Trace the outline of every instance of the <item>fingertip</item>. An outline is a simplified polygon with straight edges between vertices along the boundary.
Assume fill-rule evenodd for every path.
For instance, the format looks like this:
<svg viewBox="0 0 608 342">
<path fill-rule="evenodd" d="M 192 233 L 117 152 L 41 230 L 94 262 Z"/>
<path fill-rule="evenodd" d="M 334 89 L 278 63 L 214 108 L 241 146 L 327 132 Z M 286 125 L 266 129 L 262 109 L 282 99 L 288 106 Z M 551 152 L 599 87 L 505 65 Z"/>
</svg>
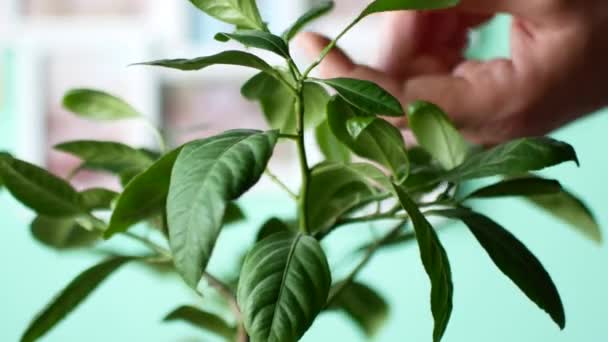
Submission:
<svg viewBox="0 0 608 342">
<path fill-rule="evenodd" d="M 294 40 L 297 46 L 301 47 L 309 58 L 314 58 L 330 43 L 329 39 L 317 33 L 311 32 L 302 32 L 296 36 Z"/>
</svg>

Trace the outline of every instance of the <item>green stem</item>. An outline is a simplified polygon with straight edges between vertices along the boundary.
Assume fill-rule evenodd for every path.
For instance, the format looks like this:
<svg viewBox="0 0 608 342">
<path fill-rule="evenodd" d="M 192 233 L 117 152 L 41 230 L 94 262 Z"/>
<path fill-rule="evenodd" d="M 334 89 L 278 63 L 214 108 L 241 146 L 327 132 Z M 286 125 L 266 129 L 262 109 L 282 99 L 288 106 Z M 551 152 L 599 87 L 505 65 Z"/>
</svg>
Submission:
<svg viewBox="0 0 608 342">
<path fill-rule="evenodd" d="M 278 186 L 286 192 L 292 199 L 296 200 L 298 199 L 297 195 L 293 192 L 274 174 L 268 169 L 265 170 L 266 177 L 267 175 L 270 179 L 272 181 Z"/>
<path fill-rule="evenodd" d="M 292 140 L 297 141 L 298 137 L 298 135 L 293 134 L 289 134 L 281 133 L 280 135 L 279 133 L 279 138 L 288 139 Z"/>
<path fill-rule="evenodd" d="M 299 209 L 300 229 L 304 234 L 309 234 L 308 219 L 308 193 L 310 173 L 305 146 L 304 127 L 304 108 L 301 81 L 298 87 L 298 97 L 297 95 L 295 106 L 297 122 L 297 136 L 298 134 L 297 146 L 301 172 L 302 183 L 300 196 L 298 197 L 299 201 L 298 205 Z"/>
<path fill-rule="evenodd" d="M 302 76 L 303 79 L 306 79 L 312 70 L 314 70 L 323 60 L 336 46 L 338 41 L 364 17 L 360 16 L 352 22 L 334 39 L 323 49 L 319 56 L 304 72 Z"/>
<path fill-rule="evenodd" d="M 170 251 L 148 239 L 128 231 L 123 233 L 123 235 L 141 243 L 155 252 L 163 256 L 168 258 L 172 258 Z"/>
<path fill-rule="evenodd" d="M 380 239 L 375 242 L 367 251 L 364 257 L 361 261 L 355 268 L 348 276 L 345 280 L 341 281 L 337 287 L 332 293 L 329 298 L 326 306 L 330 307 L 333 303 L 339 296 L 355 279 L 358 275 L 363 269 L 371 260 L 375 254 L 378 249 L 387 241 L 396 234 L 399 230 L 403 228 L 407 220 L 403 220 Z"/>
<path fill-rule="evenodd" d="M 149 120 L 144 118 L 142 121 L 145 125 L 153 134 L 154 135 L 161 153 L 165 154 L 168 150 L 167 145 L 163 136 L 159 129 L 150 121 Z"/>
</svg>

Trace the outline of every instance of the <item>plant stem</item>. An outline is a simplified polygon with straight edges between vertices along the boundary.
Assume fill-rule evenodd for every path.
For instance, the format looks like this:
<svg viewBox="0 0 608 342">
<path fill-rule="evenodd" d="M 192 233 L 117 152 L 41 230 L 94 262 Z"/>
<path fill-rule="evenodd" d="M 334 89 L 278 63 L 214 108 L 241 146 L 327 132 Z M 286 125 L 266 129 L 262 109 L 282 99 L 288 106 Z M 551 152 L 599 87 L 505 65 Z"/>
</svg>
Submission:
<svg viewBox="0 0 608 342">
<path fill-rule="evenodd" d="M 298 137 L 297 144 L 298 153 L 300 164 L 302 182 L 300 196 L 298 196 L 299 203 L 298 204 L 299 209 L 300 227 L 301 232 L 307 235 L 309 231 L 308 222 L 308 193 L 310 173 L 305 146 L 304 125 L 304 107 L 302 91 L 302 83 L 300 82 L 298 86 L 298 94 L 295 105 L 297 124 L 297 133 Z"/>
<path fill-rule="evenodd" d="M 164 138 L 162 134 L 158 128 L 150 121 L 146 118 L 145 117 L 142 121 L 145 125 L 154 135 L 157 141 L 158 146 L 161 153 L 164 153 L 168 151 L 168 149 Z"/>
<path fill-rule="evenodd" d="M 403 220 L 380 239 L 378 240 L 369 248 L 364 257 L 361 261 L 349 275 L 345 280 L 341 281 L 337 287 L 332 293 L 329 298 L 327 302 L 327 307 L 331 306 L 336 299 L 355 279 L 365 266 L 369 263 L 376 252 L 384 243 L 398 232 L 405 224 L 408 220 Z"/>
<path fill-rule="evenodd" d="M 335 47 L 340 39 L 353 27 L 364 17 L 360 16 L 352 22 L 335 38 L 323 49 L 319 56 L 302 74 L 302 78 L 307 78 L 311 71 L 315 69 L 323 60 Z"/>
<path fill-rule="evenodd" d="M 298 137 L 298 135 L 293 134 L 289 134 L 281 133 L 280 135 L 279 133 L 279 138 L 288 139 L 292 140 L 297 141 Z"/>
<path fill-rule="evenodd" d="M 267 170 L 266 168 L 265 173 L 269 178 L 289 195 L 292 199 L 297 200 L 298 200 L 298 196 L 293 192 L 275 175 L 268 169 Z"/>
<path fill-rule="evenodd" d="M 128 231 L 123 233 L 123 235 L 141 243 L 155 252 L 163 256 L 163 257 L 172 258 L 170 251 L 148 239 Z"/>
</svg>

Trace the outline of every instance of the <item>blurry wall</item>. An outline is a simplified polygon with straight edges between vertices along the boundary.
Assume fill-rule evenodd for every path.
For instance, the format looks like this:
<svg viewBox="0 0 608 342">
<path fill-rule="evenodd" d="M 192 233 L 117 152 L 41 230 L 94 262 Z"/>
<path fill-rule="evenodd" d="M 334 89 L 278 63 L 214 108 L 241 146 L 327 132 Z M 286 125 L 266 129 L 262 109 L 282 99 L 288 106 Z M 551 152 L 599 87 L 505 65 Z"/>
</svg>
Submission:
<svg viewBox="0 0 608 342">
<path fill-rule="evenodd" d="M 106 88 L 124 96 L 158 122 L 174 132 L 176 140 L 206 135 L 225 128 L 215 119 L 226 111 L 237 126 L 263 126 L 255 107 L 237 98 L 239 85 L 248 75 L 237 71 L 222 70 L 198 76 L 168 74 L 124 68 L 127 64 L 149 58 L 194 56 L 220 48 L 209 40 L 213 31 L 223 28 L 221 24 L 204 20 L 187 6 L 166 5 L 167 1 L 133 1 L 131 6 L 119 1 L 91 7 L 87 1 L 27 1 L 27 6 L 18 8 L 7 0 L 2 0 L 0 9 L 16 10 L 20 20 L 7 16 L 0 26 L 0 149 L 7 149 L 25 159 L 50 166 L 59 174 L 65 175 L 74 162 L 50 151 L 49 145 L 70 138 L 109 138 L 144 144 L 151 143 L 139 126 L 102 127 L 70 118 L 58 105 L 62 94 L 67 88 L 84 85 Z M 470 234 L 459 225 L 441 235 L 452 262 L 455 286 L 454 312 L 444 341 L 582 341 L 599 342 L 608 340 L 604 325 L 608 312 L 608 289 L 607 249 L 588 242 L 563 225 L 516 200 L 481 202 L 478 210 L 491 214 L 524 241 L 545 265 L 561 292 L 567 312 L 567 329 L 561 333 L 545 314 L 526 299 L 508 279 L 498 272 Z M 44 341 L 208 341 L 213 339 L 186 325 L 160 323 L 161 318 L 174 307 L 184 304 L 214 305 L 196 298 L 174 277 L 157 275 L 136 266 L 128 266 L 108 280 L 88 301 L 47 336 Z M 99 256 L 76 252 L 60 255 L 37 244 L 30 237 L 28 225 L 33 216 L 5 193 L 0 193 L 0 226 L 3 236 L 0 251 L 0 341 L 16 341 L 35 313 L 75 275 L 98 260 Z M 430 341 L 432 325 L 428 296 L 429 286 L 414 245 L 385 252 L 374 259 L 361 278 L 383 293 L 392 304 L 390 321 L 377 337 L 376 341 Z M 549 172 L 571 190 L 587 200 L 604 226 L 608 224 L 603 176 L 608 170 L 608 162 L 600 148 L 608 122 L 608 114 L 598 114 L 576 122 L 553 135 L 571 143 L 579 151 L 582 167 L 563 166 Z M 293 209 L 274 187 L 264 185 L 241 200 L 248 213 L 248 222 L 224 233 L 210 268 L 221 274 L 247 245 L 253 232 L 270 215 L 268 208 L 277 209 L 287 218 Z M 338 313 L 324 314 L 303 340 L 308 341 L 365 341 L 359 331 Z M 471 55 L 486 58 L 508 55 L 507 32 L 508 18 L 502 17 L 476 35 Z M 343 230 L 331 238 L 327 246 L 336 266 L 346 253 L 346 248 L 370 236 L 356 227 Z M 160 22 L 163 17 L 178 28 L 161 32 L 168 37 L 140 44 L 145 33 L 136 27 L 148 22 Z M 373 58 L 360 42 L 376 31 L 362 28 L 345 39 L 345 46 L 365 61 Z M 317 28 L 330 33 L 341 27 L 340 18 L 356 9 L 357 2 L 353 2 Z M 289 173 L 293 152 L 287 147 L 279 157 L 276 167 L 280 172 Z M 86 174 L 76 181 L 81 187 L 112 182 L 96 174 Z M 280 22 L 296 14 L 273 13 Z M 132 24 L 131 16 L 146 12 Z M 187 130 L 189 124 L 196 124 L 198 131 Z M 24 39 L 15 39 L 17 31 Z"/>
</svg>

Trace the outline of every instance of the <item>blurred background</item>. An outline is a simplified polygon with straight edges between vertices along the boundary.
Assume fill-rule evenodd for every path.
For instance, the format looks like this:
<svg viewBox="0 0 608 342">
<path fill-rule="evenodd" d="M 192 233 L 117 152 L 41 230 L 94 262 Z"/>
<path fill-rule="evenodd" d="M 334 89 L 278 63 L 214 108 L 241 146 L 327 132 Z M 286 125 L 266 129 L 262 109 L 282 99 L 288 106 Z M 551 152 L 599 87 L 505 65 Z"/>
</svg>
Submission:
<svg viewBox="0 0 608 342">
<path fill-rule="evenodd" d="M 28 161 L 45 166 L 58 175 L 66 177 L 78 161 L 51 149 L 55 143 L 77 139 L 114 140 L 142 146 L 153 146 L 153 139 L 143 125 L 133 122 L 102 124 L 73 118 L 60 107 L 63 92 L 74 87 L 96 87 L 125 98 L 164 130 L 173 144 L 235 128 L 265 128 L 265 124 L 256 105 L 240 98 L 239 88 L 252 72 L 237 68 L 219 67 L 192 74 L 126 66 L 132 63 L 160 58 L 182 58 L 213 54 L 227 46 L 213 40 L 214 33 L 231 28 L 201 14 L 185 0 L 0 0 L 0 148 Z M 560 290 L 567 313 L 567 328 L 562 332 L 500 273 L 467 230 L 458 225 L 441 235 L 452 263 L 455 286 L 454 312 L 444 341 L 607 341 L 606 318 L 608 314 L 608 249 L 585 240 L 568 227 L 516 199 L 480 202 L 477 209 L 491 215 L 517 235 L 543 262 Z M 164 315 L 181 304 L 207 305 L 212 299 L 195 297 L 175 276 L 158 274 L 134 265 L 128 266 L 108 280 L 85 304 L 42 340 L 47 341 L 214 341 L 212 337 L 182 323 L 161 324 Z M 34 216 L 4 192 L 0 193 L 0 271 L 0 341 L 17 341 L 31 319 L 72 277 L 101 258 L 97 255 L 81 252 L 59 253 L 40 245 L 31 238 L 28 226 Z M 360 278 L 382 293 L 391 304 L 391 316 L 373 341 L 430 341 L 432 322 L 428 300 L 429 284 L 420 262 L 416 245 L 396 248 L 378 255 Z M 602 225 L 608 225 L 603 175 L 608 174 L 608 161 L 603 150 L 608 114 L 597 114 L 579 121 L 553 134 L 576 147 L 583 166 L 563 165 L 547 173 L 588 202 Z M 247 214 L 247 221 L 223 233 L 210 267 L 218 273 L 227 276 L 261 224 L 272 215 L 291 218 L 295 207 L 270 182 L 264 181 L 240 201 Z M 508 55 L 508 16 L 500 16 L 471 35 L 470 57 L 485 59 Z M 340 313 L 322 314 L 303 341 L 367 341 L 364 335 Z M 341 43 L 358 61 L 374 63 L 383 18 L 377 15 L 366 20 Z M 270 28 L 279 32 L 316 1 L 306 0 L 257 0 Z M 334 270 L 348 271 L 348 248 L 371 237 L 366 229 L 348 228 L 331 237 L 326 244 Z M 368 2 L 362 0 L 338 1 L 334 12 L 311 28 L 332 35 Z M 270 167 L 293 187 L 298 184 L 293 147 L 281 145 Z M 102 174 L 81 172 L 73 181 L 80 190 L 94 186 L 118 187 L 118 181 Z M 296 50 L 297 61 L 306 63 Z"/>
</svg>

